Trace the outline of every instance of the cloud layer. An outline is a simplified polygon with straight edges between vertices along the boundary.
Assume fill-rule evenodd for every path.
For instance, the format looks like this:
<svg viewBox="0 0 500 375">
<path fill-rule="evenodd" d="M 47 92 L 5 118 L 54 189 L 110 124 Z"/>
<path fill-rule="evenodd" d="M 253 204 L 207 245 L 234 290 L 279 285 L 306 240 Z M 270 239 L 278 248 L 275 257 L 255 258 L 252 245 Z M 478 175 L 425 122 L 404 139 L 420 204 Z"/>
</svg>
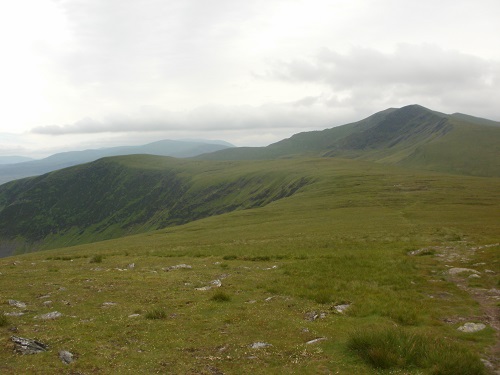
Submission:
<svg viewBox="0 0 500 375">
<path fill-rule="evenodd" d="M 72 136 L 75 143 L 84 136 L 97 142 L 119 137 L 135 140 L 141 135 L 155 137 L 199 136 L 225 139 L 239 145 L 261 144 L 278 140 L 297 132 L 333 126 L 355 121 L 382 109 L 417 103 L 442 112 L 462 112 L 500 121 L 499 101 L 500 53 L 498 47 L 500 2 L 496 0 L 456 0 L 405 2 L 393 0 L 254 0 L 181 1 L 167 0 L 20 0 L 0 4 L 0 41 L 5 48 L 4 58 L 0 62 L 0 96 L 3 106 L 0 116 L 0 133 L 28 133 L 36 143 L 66 145 Z"/>
</svg>

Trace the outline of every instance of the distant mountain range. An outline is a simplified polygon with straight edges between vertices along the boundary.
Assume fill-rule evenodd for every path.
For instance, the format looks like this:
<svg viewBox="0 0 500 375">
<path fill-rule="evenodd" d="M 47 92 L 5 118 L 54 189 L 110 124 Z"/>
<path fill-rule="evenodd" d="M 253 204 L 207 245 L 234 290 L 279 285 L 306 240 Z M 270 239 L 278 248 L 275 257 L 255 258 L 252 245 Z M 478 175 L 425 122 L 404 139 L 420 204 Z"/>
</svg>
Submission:
<svg viewBox="0 0 500 375">
<path fill-rule="evenodd" d="M 127 146 L 97 149 L 92 149 L 81 151 L 74 151 L 58 153 L 43 159 L 37 160 L 29 160 L 29 158 L 17 157 L 0 157 L 0 184 L 17 179 L 39 175 L 60 169 L 76 165 L 93 161 L 103 157 L 136 154 L 148 154 L 181 158 L 191 157 L 224 149 L 235 146 L 223 141 L 188 141 L 163 140 L 139 146 Z"/>
<path fill-rule="evenodd" d="M 124 147 L 57 154 L 46 159 L 0 167 L 3 176 L 41 173 L 75 164 L 82 164 L 38 176 L 9 182 L 0 186 L 0 256 L 24 251 L 73 245 L 119 237 L 185 223 L 202 218 L 241 209 L 259 207 L 294 194 L 314 181 L 322 179 L 326 172 L 314 169 L 319 159 L 323 166 L 332 160 L 358 172 L 362 180 L 366 174 L 366 164 L 382 173 L 396 168 L 385 165 L 397 165 L 399 170 L 413 174 L 418 170 L 429 170 L 446 174 L 500 177 L 500 123 L 461 114 L 446 115 L 417 105 L 396 109 L 387 109 L 358 122 L 321 131 L 300 133 L 266 147 L 244 148 L 231 148 L 227 145 L 172 141 L 162 141 L 139 147 Z M 136 154 L 175 155 L 179 157 L 200 156 L 188 159 Z M 303 168 L 305 161 L 314 160 L 311 171 Z M 303 170 L 295 170 L 300 163 Z M 121 154 L 126 156 L 102 157 Z M 100 158 L 90 163 L 81 163 Z"/>
<path fill-rule="evenodd" d="M 21 156 L 0 156 L 0 165 L 8 164 L 12 164 L 30 161 L 35 160 L 32 158 Z"/>
<path fill-rule="evenodd" d="M 207 160 L 254 160 L 302 156 L 307 155 L 317 157 L 338 157 L 371 161 L 449 173 L 483 176 L 500 176 L 500 123 L 459 113 L 446 115 L 415 104 L 398 109 L 391 108 L 377 113 L 361 121 L 321 131 L 304 132 L 265 147 L 252 147 L 227 149 L 200 156 Z"/>
</svg>

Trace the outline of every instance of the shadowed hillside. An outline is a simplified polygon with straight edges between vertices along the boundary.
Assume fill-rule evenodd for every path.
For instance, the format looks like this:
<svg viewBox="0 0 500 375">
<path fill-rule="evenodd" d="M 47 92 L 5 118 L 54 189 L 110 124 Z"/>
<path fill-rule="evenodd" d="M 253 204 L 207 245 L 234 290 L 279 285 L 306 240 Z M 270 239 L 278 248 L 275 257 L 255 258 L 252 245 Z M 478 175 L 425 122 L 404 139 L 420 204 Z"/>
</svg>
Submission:
<svg viewBox="0 0 500 375">
<path fill-rule="evenodd" d="M 181 224 L 201 218 L 239 209 L 263 206 L 275 200 L 289 196 L 309 182 L 305 176 L 299 176 L 288 168 L 284 170 L 265 165 L 261 170 L 259 164 L 237 165 L 173 159 L 174 158 L 143 155 L 103 158 L 92 163 L 65 169 L 42 176 L 11 182 L 0 186 L 0 231 L 5 253 L 24 246 L 45 248 L 101 240 Z"/>
</svg>

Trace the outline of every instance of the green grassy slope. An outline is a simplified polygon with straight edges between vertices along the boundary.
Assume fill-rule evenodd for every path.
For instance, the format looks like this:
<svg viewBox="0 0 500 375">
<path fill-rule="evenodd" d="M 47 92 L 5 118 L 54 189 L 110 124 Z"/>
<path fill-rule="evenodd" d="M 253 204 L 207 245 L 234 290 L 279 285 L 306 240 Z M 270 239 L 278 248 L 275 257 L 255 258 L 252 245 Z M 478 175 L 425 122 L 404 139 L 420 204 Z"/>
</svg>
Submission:
<svg viewBox="0 0 500 375">
<path fill-rule="evenodd" d="M 213 160 L 227 160 L 266 159 L 290 157 L 301 155 L 337 157 L 367 160 L 388 164 L 396 164 L 414 168 L 469 175 L 492 176 L 500 176 L 498 164 L 500 149 L 500 127 L 497 122 L 460 114 L 448 115 L 442 114 L 417 105 L 411 105 L 398 109 L 391 109 L 377 113 L 359 122 L 321 131 L 301 133 L 266 147 L 261 148 L 229 149 L 202 156 L 203 158 Z"/>
<path fill-rule="evenodd" d="M 481 178 L 412 171 L 366 162 L 332 158 L 260 161 L 258 170 L 295 171 L 296 176 L 311 178 L 310 183 L 294 194 L 261 207 L 232 212 L 157 231 L 114 240 L 0 259 L 0 312 L 22 311 L 7 304 L 9 298 L 28 303 L 23 316 L 9 316 L 0 331 L 0 339 L 6 344 L 0 351 L 0 370 L 4 373 L 120 373 L 227 374 L 242 373 L 275 374 L 481 374 L 487 372 L 478 357 L 494 360 L 487 347 L 495 342 L 495 332 L 480 303 L 474 301 L 464 288 L 458 287 L 448 271 L 452 267 L 468 267 L 480 271 L 480 278 L 468 278 L 468 272 L 459 279 L 465 287 L 487 291 L 498 288 L 500 269 L 499 248 L 500 191 L 498 178 Z M 37 339 L 50 345 L 50 351 L 28 357 L 15 354 L 9 340 L 13 326 L 18 336 Z M 462 333 L 456 329 L 466 321 L 485 322 L 488 328 L 476 333 Z M 57 357 L 58 350 L 68 350 L 77 355 L 76 362 L 65 366 Z M 57 310 L 64 315 L 56 320 L 36 320 L 34 316 Z M 221 288 L 198 290 L 217 278 L 222 282 Z M 419 256 L 409 256 L 408 251 L 430 247 Z M 335 311 L 338 304 L 351 304 L 344 314 Z M 208 163 L 204 175 L 219 178 Z M 163 269 L 185 263 L 192 269 Z M 269 343 L 264 349 L 251 348 L 255 342 Z M 247 170 L 255 164 L 242 164 L 238 168 Z M 229 162 L 224 170 L 236 173 Z"/>
<path fill-rule="evenodd" d="M 307 178 L 297 174 L 292 165 L 283 165 L 279 163 L 230 163 L 194 161 L 147 155 L 136 155 L 102 159 L 89 164 L 70 168 L 39 177 L 12 182 L 0 187 L 0 236 L 4 242 L 19 249 L 29 247 L 48 248 L 107 239 L 184 223 L 201 218 L 243 208 L 259 207 L 292 194 L 308 182 Z"/>
</svg>

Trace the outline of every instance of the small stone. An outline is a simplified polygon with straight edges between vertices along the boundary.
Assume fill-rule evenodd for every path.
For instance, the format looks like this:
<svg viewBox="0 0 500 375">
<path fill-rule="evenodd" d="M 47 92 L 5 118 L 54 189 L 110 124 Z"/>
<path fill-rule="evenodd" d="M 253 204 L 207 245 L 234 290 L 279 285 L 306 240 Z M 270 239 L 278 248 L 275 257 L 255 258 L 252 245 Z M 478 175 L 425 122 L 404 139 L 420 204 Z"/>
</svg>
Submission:
<svg viewBox="0 0 500 375">
<path fill-rule="evenodd" d="M 350 304 L 340 304 L 342 305 L 338 305 L 334 306 L 334 309 L 339 313 L 343 314 L 350 306 Z"/>
<path fill-rule="evenodd" d="M 102 305 L 103 308 L 111 307 L 117 305 L 117 303 L 113 302 L 104 302 Z"/>
<path fill-rule="evenodd" d="M 486 328 L 486 325 L 481 323 L 476 323 L 468 322 L 470 323 L 466 323 L 462 326 L 458 328 L 459 331 L 467 333 L 471 333 L 480 331 Z"/>
<path fill-rule="evenodd" d="M 43 304 L 44 306 L 49 307 L 51 306 L 53 302 L 50 300 L 46 301 L 44 301 Z"/>
<path fill-rule="evenodd" d="M 488 273 L 495 273 L 495 271 L 489 269 L 485 269 L 485 271 L 483 272 Z"/>
<path fill-rule="evenodd" d="M 49 350 L 47 345 L 35 340 L 14 336 L 12 336 L 11 339 L 15 346 L 15 350 L 19 353 L 24 354 L 22 355 L 29 354 L 35 354 Z"/>
<path fill-rule="evenodd" d="M 204 286 L 206 287 L 195 288 L 195 290 L 202 291 L 206 291 L 211 289 L 211 286 Z"/>
<path fill-rule="evenodd" d="M 59 351 L 59 357 L 63 363 L 68 364 L 72 363 L 74 360 L 74 356 L 71 352 L 67 351 Z"/>
<path fill-rule="evenodd" d="M 127 266 L 127 267 L 129 270 L 133 270 L 135 267 L 135 263 L 132 263 Z"/>
<path fill-rule="evenodd" d="M 9 299 L 11 300 L 8 300 L 9 305 L 22 309 L 25 309 L 27 307 L 26 303 L 20 301 Z"/>
<path fill-rule="evenodd" d="M 222 285 L 221 280 L 217 279 L 212 281 L 209 283 L 215 287 L 221 287 Z"/>
<path fill-rule="evenodd" d="M 306 313 L 304 319 L 308 321 L 314 321 L 319 318 L 319 316 L 318 312 L 314 311 L 311 311 Z"/>
<path fill-rule="evenodd" d="M 321 337 L 319 338 L 318 338 L 311 340 L 307 342 L 306 341 L 306 345 L 316 344 L 317 343 L 328 339 L 324 338 L 326 337 Z"/>
<path fill-rule="evenodd" d="M 256 342 L 250 345 L 252 346 L 249 346 L 253 349 L 260 349 L 272 346 L 271 344 L 263 342 Z"/>
<path fill-rule="evenodd" d="M 45 314 L 39 315 L 40 316 L 35 316 L 35 319 L 48 320 L 53 320 L 58 318 L 62 316 L 62 315 L 60 312 L 56 311 Z"/>
<path fill-rule="evenodd" d="M 132 314 L 127 317 L 131 318 L 135 318 L 140 316 L 140 314 L 139 314 L 135 313 L 137 314 Z"/>
<path fill-rule="evenodd" d="M 11 316 L 15 317 L 22 316 L 26 313 L 22 312 L 5 312 L 4 315 L 7 316 Z"/>
<path fill-rule="evenodd" d="M 478 279 L 482 277 L 477 274 L 471 274 L 471 275 L 467 277 L 470 279 L 474 278 Z"/>
</svg>

